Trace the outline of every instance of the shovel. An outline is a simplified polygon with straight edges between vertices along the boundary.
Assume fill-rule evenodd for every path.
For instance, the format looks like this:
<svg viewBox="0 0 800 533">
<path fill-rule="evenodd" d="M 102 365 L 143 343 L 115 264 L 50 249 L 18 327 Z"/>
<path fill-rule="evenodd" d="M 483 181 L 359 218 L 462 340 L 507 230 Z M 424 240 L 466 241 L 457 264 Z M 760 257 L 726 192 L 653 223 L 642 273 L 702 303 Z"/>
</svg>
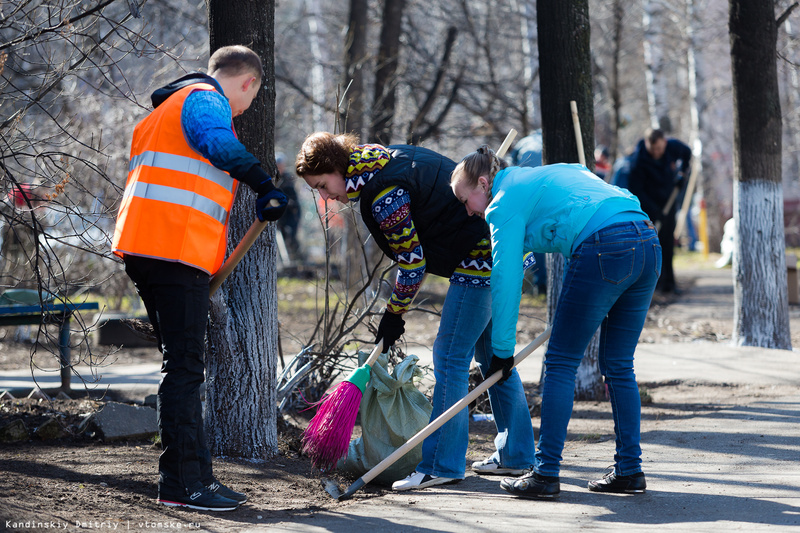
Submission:
<svg viewBox="0 0 800 533">
<path fill-rule="evenodd" d="M 329 479 L 322 479 L 323 488 L 335 499 L 340 501 L 350 499 L 353 494 L 368 483 L 430 435 L 497 382 L 502 376 L 502 371 L 498 371 L 486 379 L 465 397 L 448 409 L 404 444 L 353 483 L 343 493 L 335 482 Z M 514 357 L 514 366 L 516 366 L 529 355 L 538 348 L 550 337 L 552 327 L 548 326 L 540 335 Z"/>
</svg>

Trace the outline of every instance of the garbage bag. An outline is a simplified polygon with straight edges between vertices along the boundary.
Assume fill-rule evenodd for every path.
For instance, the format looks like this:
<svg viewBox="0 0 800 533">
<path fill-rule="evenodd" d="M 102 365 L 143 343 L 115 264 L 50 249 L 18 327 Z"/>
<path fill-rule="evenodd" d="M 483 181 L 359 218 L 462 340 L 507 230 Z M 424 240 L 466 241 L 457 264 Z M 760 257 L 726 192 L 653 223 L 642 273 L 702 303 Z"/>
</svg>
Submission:
<svg viewBox="0 0 800 533">
<path fill-rule="evenodd" d="M 415 355 L 408 355 L 388 373 L 388 354 L 381 354 L 371 370 L 371 377 L 362 397 L 359 410 L 362 431 L 362 435 L 350 442 L 347 456 L 338 463 L 337 468 L 342 472 L 358 478 L 374 467 L 405 443 L 429 423 L 432 407 L 427 398 L 414 386 L 413 379 L 421 377 L 422 371 L 417 365 L 419 358 Z M 374 481 L 380 484 L 388 484 L 406 477 L 413 471 L 422 459 L 422 447 L 420 443 L 376 477 Z M 368 353 L 359 353 L 359 365 L 364 365 Z"/>
</svg>

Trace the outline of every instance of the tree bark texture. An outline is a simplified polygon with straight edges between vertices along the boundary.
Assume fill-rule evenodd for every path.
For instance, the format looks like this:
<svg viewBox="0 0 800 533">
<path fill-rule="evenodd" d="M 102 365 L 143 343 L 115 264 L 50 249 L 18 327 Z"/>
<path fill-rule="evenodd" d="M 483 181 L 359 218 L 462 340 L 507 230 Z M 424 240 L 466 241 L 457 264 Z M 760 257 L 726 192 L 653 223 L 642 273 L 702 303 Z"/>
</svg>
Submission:
<svg viewBox="0 0 800 533">
<path fill-rule="evenodd" d="M 737 235 L 733 257 L 734 293 L 734 344 L 784 349 L 791 349 L 783 219 L 783 196 L 781 182 L 782 125 L 777 72 L 777 23 L 774 11 L 774 3 L 761 0 L 729 0 L 729 22 L 734 106 L 734 213 Z"/>
<path fill-rule="evenodd" d="M 210 328 L 208 332 L 206 397 L 204 411 L 206 436 L 211 454 L 258 459 L 268 458 L 277 454 L 276 364 L 278 349 L 275 225 L 271 222 L 263 233 L 212 299 Z M 270 0 L 263 2 L 207 0 L 211 51 L 226 45 L 243 44 L 254 50 L 262 58 L 265 74 L 261 89 L 249 110 L 235 120 L 235 126 L 241 141 L 262 163 L 265 170 L 274 176 L 276 172 L 273 152 L 275 95 L 274 74 L 274 2 Z M 247 186 L 240 185 L 230 218 L 228 255 L 241 239 L 255 219 L 254 205 L 255 195 Z"/>
<path fill-rule="evenodd" d="M 590 45 L 590 26 L 587 0 L 564 2 L 560 0 L 538 0 L 537 5 L 537 15 L 543 142 L 543 160 L 545 164 L 562 162 L 579 163 L 578 151 L 569 101 L 576 101 L 580 123 L 585 159 L 590 168 L 594 168 L 594 117 Z M 604 387 L 598 364 L 598 334 L 596 333 L 585 354 L 577 373 L 575 395 L 577 399 L 603 399 Z M 563 281 L 564 257 L 550 254 L 548 260 L 548 321 L 551 325 Z"/>
<path fill-rule="evenodd" d="M 343 87 L 349 87 L 345 100 L 348 104 L 346 108 L 347 112 L 343 114 L 345 120 L 341 127 L 341 131 L 356 133 L 363 142 L 366 98 L 364 90 L 364 68 L 368 58 L 367 41 L 368 17 L 368 0 L 350 0 L 349 24 L 345 42 L 345 78 L 343 82 Z"/>
<path fill-rule="evenodd" d="M 377 68 L 375 80 L 370 141 L 386 145 L 391 144 L 393 123 L 396 104 L 397 71 L 399 62 L 400 40 L 402 33 L 402 20 L 407 0 L 385 0 L 381 29 Z"/>
</svg>

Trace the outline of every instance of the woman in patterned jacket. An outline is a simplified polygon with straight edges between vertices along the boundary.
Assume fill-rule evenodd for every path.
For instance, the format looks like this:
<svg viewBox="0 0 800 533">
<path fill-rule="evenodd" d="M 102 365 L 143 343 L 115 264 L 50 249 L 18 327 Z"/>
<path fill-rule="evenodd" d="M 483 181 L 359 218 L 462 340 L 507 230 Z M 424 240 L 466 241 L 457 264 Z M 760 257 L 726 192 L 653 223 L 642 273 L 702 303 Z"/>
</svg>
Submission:
<svg viewBox="0 0 800 533">
<path fill-rule="evenodd" d="M 296 173 L 325 199 L 337 200 L 342 203 L 359 202 L 363 220 L 382 251 L 399 265 L 395 286 L 379 325 L 376 343 L 382 339 L 384 352 L 396 342 L 404 332 L 404 316 L 419 289 L 425 272 L 447 278 L 450 282 L 433 351 L 435 383 L 431 421 L 436 418 L 468 393 L 469 368 L 473 355 L 485 377 L 497 370 L 491 367 L 491 293 L 489 288 L 491 253 L 488 227 L 482 219 L 469 217 L 450 189 L 449 182 L 455 163 L 442 155 L 421 147 L 402 145 L 385 147 L 377 144 L 360 145 L 355 135 L 318 132 L 306 138 L 296 160 Z M 507 379 L 488 390 L 498 432 L 495 442 L 497 451 L 487 459 L 472 464 L 474 471 L 481 473 L 518 475 L 533 464 L 533 431 L 522 382 L 514 370 Z M 468 412 L 463 410 L 426 439 L 423 444 L 422 459 L 415 472 L 392 485 L 394 490 L 418 489 L 457 481 L 465 477 L 465 459 L 468 442 Z"/>
</svg>

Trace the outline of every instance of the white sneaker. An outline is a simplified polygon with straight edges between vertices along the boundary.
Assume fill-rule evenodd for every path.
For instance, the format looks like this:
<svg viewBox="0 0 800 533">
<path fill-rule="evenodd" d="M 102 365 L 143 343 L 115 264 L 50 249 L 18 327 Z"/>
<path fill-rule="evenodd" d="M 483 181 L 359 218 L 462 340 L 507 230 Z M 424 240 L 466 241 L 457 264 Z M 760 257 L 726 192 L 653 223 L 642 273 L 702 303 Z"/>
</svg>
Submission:
<svg viewBox="0 0 800 533">
<path fill-rule="evenodd" d="M 502 475 L 518 476 L 524 474 L 525 470 L 523 469 L 515 469 L 502 467 L 496 460 L 494 456 L 492 456 L 481 461 L 474 462 L 472 465 L 472 470 L 479 474 Z"/>
<path fill-rule="evenodd" d="M 397 491 L 404 491 L 414 489 L 420 489 L 432 486 L 450 483 L 459 481 L 458 479 L 434 476 L 427 474 L 420 473 L 415 471 L 404 479 L 397 481 L 392 484 L 392 490 Z"/>
</svg>

